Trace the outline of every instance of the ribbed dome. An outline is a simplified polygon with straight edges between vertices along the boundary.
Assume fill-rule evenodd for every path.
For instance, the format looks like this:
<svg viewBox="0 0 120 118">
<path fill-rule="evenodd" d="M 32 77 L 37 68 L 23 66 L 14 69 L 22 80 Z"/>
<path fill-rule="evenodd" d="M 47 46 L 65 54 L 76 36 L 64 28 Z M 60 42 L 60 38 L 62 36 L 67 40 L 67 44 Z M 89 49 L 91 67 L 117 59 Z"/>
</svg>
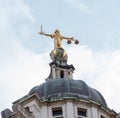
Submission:
<svg viewBox="0 0 120 118">
<path fill-rule="evenodd" d="M 107 107 L 107 105 L 102 95 L 96 90 L 88 86 L 85 82 L 81 80 L 65 79 L 61 78 L 63 79 L 57 79 L 49 80 L 46 82 L 40 85 L 33 88 L 29 93 L 30 95 L 34 93 L 37 93 L 41 100 L 55 100 L 69 98 L 89 100 L 91 100 L 101 104 L 105 107 Z"/>
</svg>

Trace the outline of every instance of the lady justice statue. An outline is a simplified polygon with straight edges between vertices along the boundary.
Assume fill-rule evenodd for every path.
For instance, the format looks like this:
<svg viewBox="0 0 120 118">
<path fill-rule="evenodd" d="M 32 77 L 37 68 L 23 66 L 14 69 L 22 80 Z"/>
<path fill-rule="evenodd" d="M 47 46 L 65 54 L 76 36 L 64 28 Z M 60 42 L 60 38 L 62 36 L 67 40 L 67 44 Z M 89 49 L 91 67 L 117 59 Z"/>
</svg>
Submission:
<svg viewBox="0 0 120 118">
<path fill-rule="evenodd" d="M 63 39 L 67 40 L 67 43 L 70 44 L 72 43 L 70 42 L 74 41 L 75 44 L 79 44 L 79 41 L 74 39 L 73 37 L 69 38 L 70 37 L 66 37 L 61 35 L 59 30 L 54 30 L 56 31 L 52 34 L 47 34 L 42 31 L 42 24 L 41 27 L 41 31 L 38 33 L 42 35 L 48 36 L 54 39 L 54 48 L 52 52 L 51 51 L 50 56 L 53 61 L 54 62 L 58 64 L 63 66 L 67 64 L 67 53 L 65 51 L 62 47 L 62 41 Z"/>
</svg>

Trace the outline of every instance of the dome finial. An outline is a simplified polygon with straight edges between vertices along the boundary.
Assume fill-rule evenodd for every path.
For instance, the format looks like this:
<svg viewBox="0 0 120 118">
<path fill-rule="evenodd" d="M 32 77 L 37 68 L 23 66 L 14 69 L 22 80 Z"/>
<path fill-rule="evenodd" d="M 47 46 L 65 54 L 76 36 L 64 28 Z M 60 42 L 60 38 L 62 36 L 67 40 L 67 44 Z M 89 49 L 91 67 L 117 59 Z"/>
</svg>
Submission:
<svg viewBox="0 0 120 118">
<path fill-rule="evenodd" d="M 53 34 L 47 34 L 42 31 L 42 24 L 41 26 L 41 32 L 40 30 L 39 34 L 44 35 L 50 37 L 54 39 L 54 49 L 51 51 L 50 56 L 52 60 L 52 62 L 50 64 L 50 74 L 46 80 L 46 81 L 50 79 L 54 79 L 63 78 L 73 79 L 73 72 L 75 69 L 73 65 L 68 65 L 67 62 L 68 57 L 66 52 L 62 47 L 62 42 L 64 38 L 67 42 L 67 44 L 71 44 L 71 42 L 74 42 L 75 44 L 79 44 L 79 41 L 74 39 L 73 37 L 66 37 L 60 34 L 60 31 L 57 29 L 55 30 Z"/>
</svg>

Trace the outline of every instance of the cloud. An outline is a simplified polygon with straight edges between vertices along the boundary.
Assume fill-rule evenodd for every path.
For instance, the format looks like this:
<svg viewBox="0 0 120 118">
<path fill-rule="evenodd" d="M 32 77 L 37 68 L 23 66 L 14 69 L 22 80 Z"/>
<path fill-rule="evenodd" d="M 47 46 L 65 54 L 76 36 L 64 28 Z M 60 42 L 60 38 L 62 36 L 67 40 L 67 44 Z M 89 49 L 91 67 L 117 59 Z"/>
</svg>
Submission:
<svg viewBox="0 0 120 118">
<path fill-rule="evenodd" d="M 1 101 L 0 108 L 0 112 L 6 106 L 7 108 L 7 105 L 5 105 L 6 101 L 9 105 L 15 100 L 11 99 L 18 96 L 16 95 L 21 95 L 20 89 L 24 91 L 25 89 L 24 90 L 25 83 L 29 82 L 24 79 L 25 80 L 22 80 L 23 76 L 21 76 L 24 72 L 27 73 L 27 70 L 24 70 L 26 66 L 24 66 L 30 63 L 29 61 L 28 61 L 26 56 L 28 56 L 29 57 L 32 52 L 28 53 L 27 54 L 25 50 L 24 52 L 24 48 L 22 45 L 20 41 L 22 36 L 19 35 L 17 31 L 18 27 L 19 28 L 22 30 L 23 28 L 20 27 L 24 27 L 28 27 L 29 30 L 28 23 L 35 21 L 34 20 L 34 18 L 30 12 L 29 6 L 28 6 L 21 1 L 19 0 L 10 0 L 12 1 L 7 0 L 5 1 L 1 1 L 0 8 L 0 20 L 1 18 L 0 27 L 0 37 L 1 35 L 0 42 L 0 92 L 2 97 L 0 103 Z M 26 33 L 25 35 L 24 33 L 24 37 L 27 37 Z M 25 24 L 23 22 L 24 22 L 27 21 L 27 23 Z M 24 24 L 24 25 L 21 26 L 22 22 Z M 23 83 L 21 82 L 24 81 Z"/>
<path fill-rule="evenodd" d="M 0 17 L 1 20 L 0 25 L 0 37 L 1 35 L 0 42 L 0 54 L 1 56 L 0 61 L 3 63 L 4 60 L 8 60 L 8 58 L 7 57 L 12 55 L 13 54 L 16 47 L 14 43 L 18 43 L 16 42 L 24 39 L 21 38 L 26 37 L 27 39 L 28 35 L 27 31 L 29 30 L 29 26 L 28 22 L 33 22 L 34 18 L 30 12 L 29 7 L 30 6 L 28 6 L 21 1 L 19 0 L 15 1 L 17 0 L 10 0 L 12 1 L 7 0 L 5 1 L 1 1 L 0 12 L 1 16 Z M 25 32 L 24 34 L 20 32 L 24 32 Z M 20 31 L 19 33 L 18 30 Z M 15 46 L 14 48 L 12 47 Z M 26 20 L 26 24 L 25 22 Z"/>
<path fill-rule="evenodd" d="M 50 55 L 48 53 L 40 54 L 36 54 L 31 51 L 30 50 L 25 48 L 21 46 L 19 42 L 17 43 L 15 43 L 13 47 L 16 49 L 12 52 L 15 52 L 10 56 L 8 56 L 9 60 L 9 63 L 8 61 L 4 61 L 4 62 L 0 68 L 0 91 L 2 98 L 1 96 L 1 100 L 2 106 L 1 104 L 0 109 L 6 108 L 4 107 L 10 107 L 10 104 L 14 101 L 22 97 L 28 93 L 31 88 L 35 86 L 40 84 L 40 83 L 44 82 L 45 78 L 49 75 L 49 66 L 47 62 L 48 59 L 46 55 Z M 8 103 L 9 101 L 9 105 L 7 106 L 6 106 L 6 102 Z"/>
<path fill-rule="evenodd" d="M 15 1 L 17 0 L 10 0 L 12 1 L 7 0 L 5 1 L 1 1 L 1 6 L 0 7 L 1 11 L 0 9 L 1 17 L 1 19 L 6 20 L 4 21 L 10 20 L 14 20 L 12 21 L 16 20 L 17 17 L 17 20 L 23 18 L 24 15 L 24 19 L 25 18 L 31 21 L 34 21 L 34 18 L 30 11 L 30 7 L 26 4 L 23 2 L 19 0 Z M 8 19 L 5 19 L 6 18 Z"/>
</svg>

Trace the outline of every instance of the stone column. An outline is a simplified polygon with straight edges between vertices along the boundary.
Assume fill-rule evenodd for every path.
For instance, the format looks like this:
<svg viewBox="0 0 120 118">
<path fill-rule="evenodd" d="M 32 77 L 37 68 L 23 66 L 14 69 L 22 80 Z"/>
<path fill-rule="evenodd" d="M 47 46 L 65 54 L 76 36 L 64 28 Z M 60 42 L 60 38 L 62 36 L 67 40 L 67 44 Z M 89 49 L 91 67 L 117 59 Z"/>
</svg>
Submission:
<svg viewBox="0 0 120 118">
<path fill-rule="evenodd" d="M 66 114 L 67 118 L 74 118 L 74 116 L 73 103 L 71 101 L 67 101 L 66 106 Z"/>
<path fill-rule="evenodd" d="M 48 118 L 47 106 L 42 106 L 41 109 L 41 118 Z"/>
<path fill-rule="evenodd" d="M 36 105 L 32 105 L 31 107 L 30 105 L 30 110 L 33 114 L 35 117 L 36 118 L 41 118 L 40 110 Z"/>
<path fill-rule="evenodd" d="M 91 108 L 91 114 L 92 116 L 90 117 L 95 118 L 99 118 L 98 114 L 98 110 L 96 108 L 92 107 Z"/>
<path fill-rule="evenodd" d="M 56 79 L 56 70 L 55 66 L 52 66 L 52 75 L 53 79 Z"/>
<path fill-rule="evenodd" d="M 73 79 L 73 69 L 69 69 L 71 70 L 69 71 L 70 73 L 70 77 L 69 75 L 70 79 Z"/>
</svg>

